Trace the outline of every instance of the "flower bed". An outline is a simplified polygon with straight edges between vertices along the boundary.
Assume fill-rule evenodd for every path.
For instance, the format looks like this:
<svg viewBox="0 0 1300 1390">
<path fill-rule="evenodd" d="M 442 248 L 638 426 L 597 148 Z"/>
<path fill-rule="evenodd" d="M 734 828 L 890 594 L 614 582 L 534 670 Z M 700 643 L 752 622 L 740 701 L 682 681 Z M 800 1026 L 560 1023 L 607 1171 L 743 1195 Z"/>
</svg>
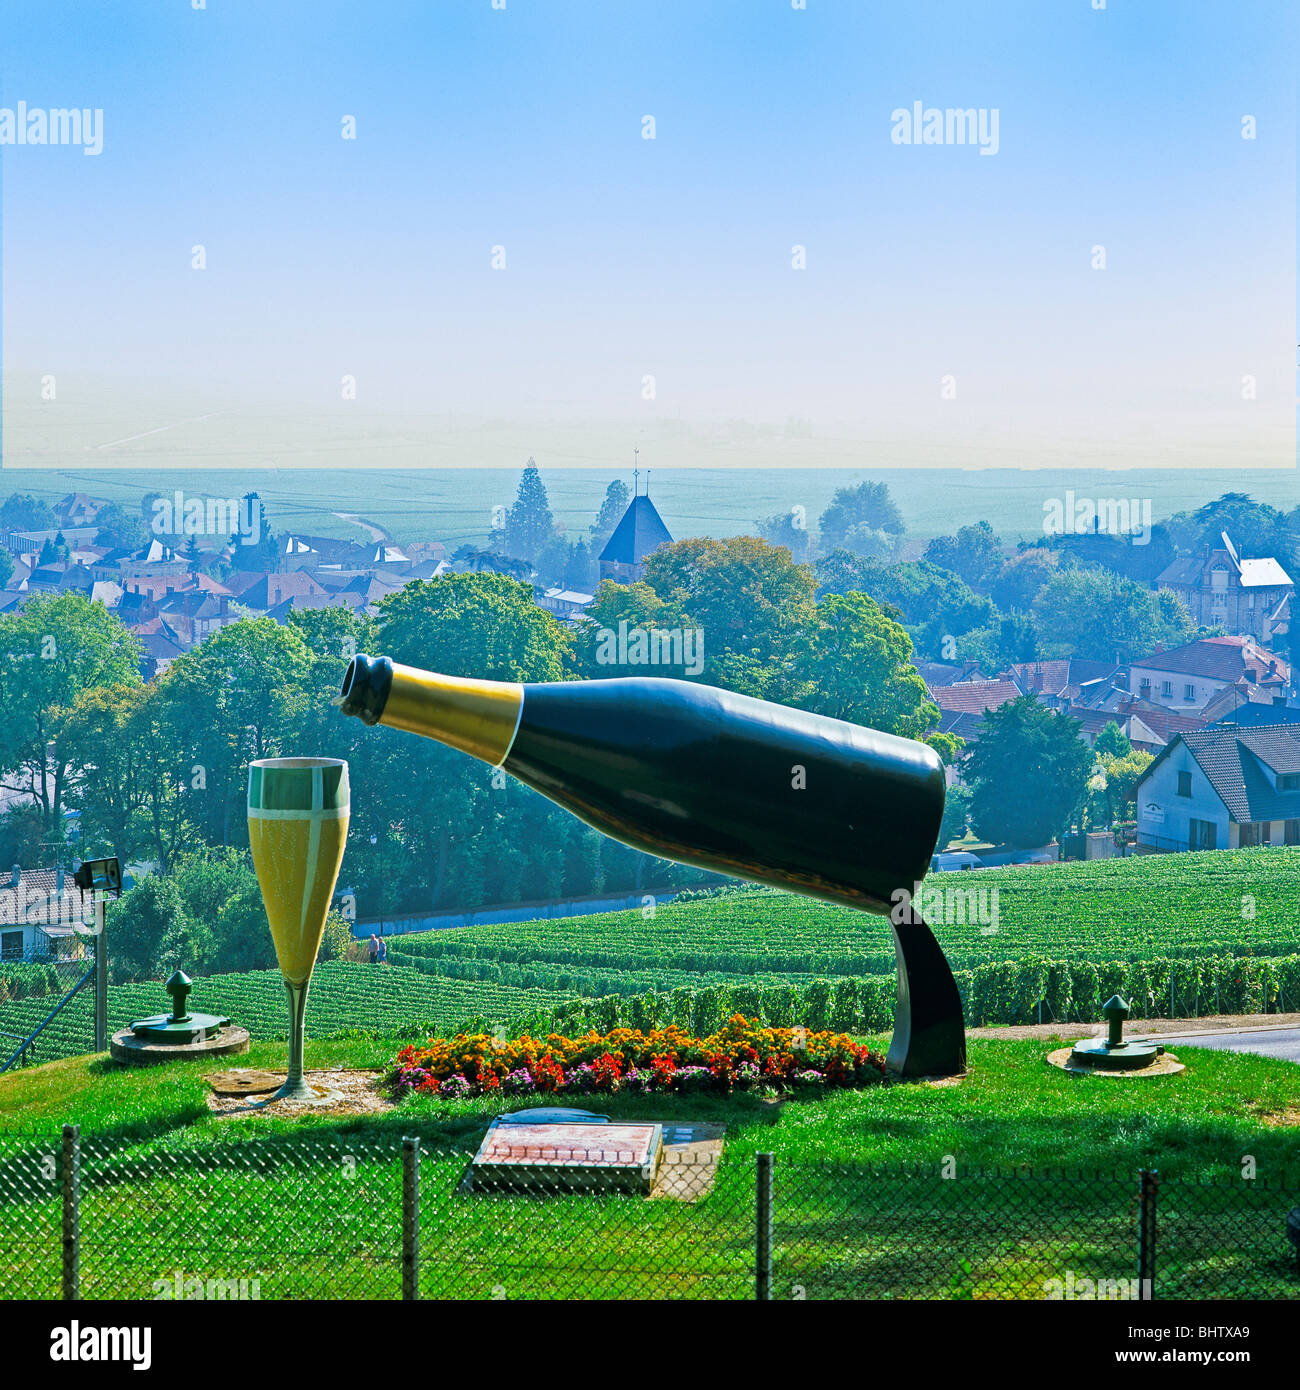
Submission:
<svg viewBox="0 0 1300 1390">
<path fill-rule="evenodd" d="M 726 1094 L 734 1090 L 771 1089 L 804 1093 L 826 1088 L 856 1088 L 879 1083 L 885 1075 L 885 1058 L 843 1034 L 794 1028 L 766 1028 L 737 1014 L 710 1037 L 694 1037 L 676 1025 L 647 1032 L 624 1028 L 572 1038 L 553 1033 L 541 1039 L 525 1035 L 505 1042 L 482 1032 L 430 1039 L 422 1046 L 408 1045 L 398 1053 L 387 1079 L 391 1092 L 400 1097 L 413 1091 L 455 1098 L 496 1093 L 513 1096 L 662 1092 Z"/>
</svg>

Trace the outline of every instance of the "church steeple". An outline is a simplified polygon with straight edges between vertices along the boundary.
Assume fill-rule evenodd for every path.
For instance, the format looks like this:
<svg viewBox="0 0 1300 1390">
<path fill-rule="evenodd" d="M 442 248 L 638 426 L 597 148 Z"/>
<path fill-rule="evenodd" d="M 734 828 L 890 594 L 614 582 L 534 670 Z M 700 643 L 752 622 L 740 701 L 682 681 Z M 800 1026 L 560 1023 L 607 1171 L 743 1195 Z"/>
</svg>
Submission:
<svg viewBox="0 0 1300 1390">
<path fill-rule="evenodd" d="M 598 557 L 601 579 L 611 579 L 620 583 L 630 583 L 642 578 L 644 558 L 660 545 L 672 543 L 673 538 L 649 498 L 649 469 L 646 470 L 646 493 L 640 493 L 639 446 L 634 451 L 634 493 L 630 504 Z"/>
</svg>

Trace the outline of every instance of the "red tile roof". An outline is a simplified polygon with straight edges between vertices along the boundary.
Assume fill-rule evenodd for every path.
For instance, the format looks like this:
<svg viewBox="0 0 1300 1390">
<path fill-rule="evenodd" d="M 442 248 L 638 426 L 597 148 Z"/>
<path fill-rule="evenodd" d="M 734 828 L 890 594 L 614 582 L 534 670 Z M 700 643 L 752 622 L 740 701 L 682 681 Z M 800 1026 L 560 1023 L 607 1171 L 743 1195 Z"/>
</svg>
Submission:
<svg viewBox="0 0 1300 1390">
<path fill-rule="evenodd" d="M 1021 696 L 1022 692 L 1015 682 L 1008 680 L 969 681 L 932 690 L 932 697 L 942 710 L 953 712 L 963 712 L 981 714 L 986 710 L 999 708 L 1004 704 Z"/>
</svg>

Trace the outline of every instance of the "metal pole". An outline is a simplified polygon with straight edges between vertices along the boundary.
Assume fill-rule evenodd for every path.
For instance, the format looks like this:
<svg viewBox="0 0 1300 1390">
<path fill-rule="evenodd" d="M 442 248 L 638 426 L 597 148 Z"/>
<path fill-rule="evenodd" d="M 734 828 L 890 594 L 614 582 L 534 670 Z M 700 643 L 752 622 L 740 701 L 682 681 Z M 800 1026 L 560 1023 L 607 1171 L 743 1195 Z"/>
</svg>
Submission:
<svg viewBox="0 0 1300 1390">
<path fill-rule="evenodd" d="M 769 1152 L 758 1152 L 756 1156 L 756 1236 L 755 1295 L 756 1301 L 771 1301 L 773 1217 L 773 1175 L 774 1155 Z"/>
<path fill-rule="evenodd" d="M 1154 1280 L 1157 1234 L 1156 1213 L 1157 1203 L 1158 1171 L 1142 1169 L 1138 1171 L 1140 1180 L 1138 1234 L 1138 1258 L 1139 1300 L 1154 1301 Z"/>
<path fill-rule="evenodd" d="M 420 1142 L 418 1137 L 404 1137 L 402 1141 L 402 1301 L 415 1301 L 419 1299 L 419 1172 Z"/>
<path fill-rule="evenodd" d="M 107 988 L 108 984 L 108 954 L 106 938 L 106 900 L 102 891 L 96 890 L 95 915 L 94 1041 L 93 1051 L 100 1052 L 108 1050 Z"/>
<path fill-rule="evenodd" d="M 79 1125 L 64 1124 L 62 1133 L 62 1297 L 66 1302 L 80 1299 L 79 1280 Z"/>
</svg>

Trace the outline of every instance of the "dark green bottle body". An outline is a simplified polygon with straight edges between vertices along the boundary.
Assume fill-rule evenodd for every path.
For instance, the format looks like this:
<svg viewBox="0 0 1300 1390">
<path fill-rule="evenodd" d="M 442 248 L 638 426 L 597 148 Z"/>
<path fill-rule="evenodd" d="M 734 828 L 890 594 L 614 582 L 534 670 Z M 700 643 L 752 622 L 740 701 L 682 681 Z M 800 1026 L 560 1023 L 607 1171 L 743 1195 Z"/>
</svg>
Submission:
<svg viewBox="0 0 1300 1390">
<path fill-rule="evenodd" d="M 911 887 L 927 873 L 942 817 L 945 790 L 942 764 L 934 751 L 919 742 L 690 682 L 648 678 L 526 685 L 518 727 L 504 769 L 601 831 L 637 849 L 718 872 L 887 914 L 896 888 Z"/>
</svg>

